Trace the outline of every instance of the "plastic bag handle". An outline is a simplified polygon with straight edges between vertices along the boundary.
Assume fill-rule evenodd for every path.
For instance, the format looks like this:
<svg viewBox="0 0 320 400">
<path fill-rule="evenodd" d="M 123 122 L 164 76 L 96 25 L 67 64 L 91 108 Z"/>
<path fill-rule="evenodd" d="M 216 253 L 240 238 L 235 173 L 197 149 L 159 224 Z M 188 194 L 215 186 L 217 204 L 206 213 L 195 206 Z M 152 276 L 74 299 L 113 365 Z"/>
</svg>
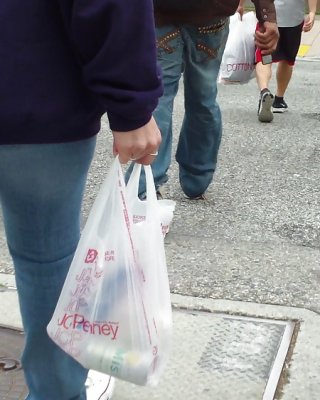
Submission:
<svg viewBox="0 0 320 400">
<path fill-rule="evenodd" d="M 145 165 L 144 168 L 146 180 L 146 185 L 147 199 L 152 206 L 156 206 L 157 204 L 157 198 L 155 184 L 154 182 L 152 170 L 150 165 Z"/>
<path fill-rule="evenodd" d="M 153 176 L 152 170 L 150 165 L 144 165 L 143 168 L 144 168 L 146 183 L 146 192 L 148 203 L 147 210 L 149 206 L 153 207 L 157 205 L 157 199 L 155 186 Z M 127 184 L 127 192 L 129 196 L 134 196 L 138 197 L 139 186 L 139 182 L 140 178 L 142 165 L 138 163 L 134 163 L 133 169 L 131 175 Z"/>
<path fill-rule="evenodd" d="M 135 163 L 134 162 L 133 168 L 126 186 L 127 188 L 127 193 L 129 197 L 137 197 L 139 193 L 139 184 L 141 172 L 141 164 Z"/>
</svg>

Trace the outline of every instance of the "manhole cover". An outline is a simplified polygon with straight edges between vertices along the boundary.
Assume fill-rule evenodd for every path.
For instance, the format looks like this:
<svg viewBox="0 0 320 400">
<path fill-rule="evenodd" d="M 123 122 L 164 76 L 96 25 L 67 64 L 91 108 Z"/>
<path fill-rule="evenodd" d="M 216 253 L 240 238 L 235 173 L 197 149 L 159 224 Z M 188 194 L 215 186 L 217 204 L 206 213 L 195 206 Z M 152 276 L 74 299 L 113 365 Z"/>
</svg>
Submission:
<svg viewBox="0 0 320 400">
<path fill-rule="evenodd" d="M 161 379 L 159 386 L 155 388 L 142 388 L 123 382 L 117 382 L 114 400 L 147 400 L 151 399 L 182 400 L 273 400 L 276 391 L 284 362 L 290 345 L 294 329 L 294 322 L 267 320 L 201 312 L 188 312 L 174 311 L 174 337 L 173 350 L 170 362 Z"/>
<path fill-rule="evenodd" d="M 27 394 L 27 391 L 19 359 L 23 344 L 23 336 L 22 332 L 4 327 L 0 327 L 0 400 L 24 400 Z"/>
</svg>

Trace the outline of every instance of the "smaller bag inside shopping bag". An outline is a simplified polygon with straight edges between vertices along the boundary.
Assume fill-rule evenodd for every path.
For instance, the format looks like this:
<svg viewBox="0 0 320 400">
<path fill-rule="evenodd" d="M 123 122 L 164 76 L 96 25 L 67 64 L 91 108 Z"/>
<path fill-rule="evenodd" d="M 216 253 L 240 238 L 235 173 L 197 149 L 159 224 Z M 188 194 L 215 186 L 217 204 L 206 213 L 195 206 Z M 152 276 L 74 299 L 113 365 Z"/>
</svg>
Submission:
<svg viewBox="0 0 320 400">
<path fill-rule="evenodd" d="M 94 204 L 83 232 L 53 316 L 47 328 L 48 333 L 54 342 L 84 366 L 139 385 L 157 385 L 169 355 L 172 332 L 172 316 L 169 286 L 159 208 L 150 166 L 145 167 L 147 186 L 147 197 L 145 219 L 134 224 L 128 200 L 121 166 L 117 156 Z"/>
<path fill-rule="evenodd" d="M 127 197 L 130 209 L 132 210 L 133 222 L 137 223 L 145 220 L 146 216 L 148 198 L 145 200 L 140 200 L 138 195 L 139 189 L 139 183 L 141 172 L 141 164 L 136 163 L 133 169 L 127 184 Z M 173 215 L 175 208 L 176 202 L 172 200 L 168 199 L 158 199 L 157 202 L 157 207 L 159 210 L 160 224 L 161 222 L 162 232 L 164 236 L 169 232 L 170 226 L 173 219 Z"/>
<path fill-rule="evenodd" d="M 230 17 L 229 30 L 229 34 L 223 55 L 219 73 L 218 82 L 224 84 L 243 84 L 248 83 L 251 79 L 255 77 L 255 47 L 254 38 L 257 22 L 256 16 L 254 12 L 249 12 L 244 14 L 241 21 L 239 13 L 237 13 Z"/>
</svg>

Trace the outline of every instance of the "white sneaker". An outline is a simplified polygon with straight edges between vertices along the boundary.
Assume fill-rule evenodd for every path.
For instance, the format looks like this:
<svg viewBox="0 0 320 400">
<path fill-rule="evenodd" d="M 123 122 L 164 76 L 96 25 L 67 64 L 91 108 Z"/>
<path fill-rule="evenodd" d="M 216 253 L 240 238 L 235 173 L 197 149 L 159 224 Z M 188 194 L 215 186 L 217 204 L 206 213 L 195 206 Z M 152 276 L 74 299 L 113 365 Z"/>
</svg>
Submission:
<svg viewBox="0 0 320 400">
<path fill-rule="evenodd" d="M 272 110 L 271 110 L 274 99 L 274 97 L 269 90 L 265 90 L 261 96 L 260 97 L 258 111 L 258 120 L 261 122 L 266 122 L 268 123 L 272 121 L 274 117 L 273 116 Z"/>
<path fill-rule="evenodd" d="M 113 394 L 115 383 L 115 379 L 110 376 L 93 370 L 89 370 L 88 376 L 85 384 L 87 392 L 87 400 L 110 400 Z"/>
</svg>

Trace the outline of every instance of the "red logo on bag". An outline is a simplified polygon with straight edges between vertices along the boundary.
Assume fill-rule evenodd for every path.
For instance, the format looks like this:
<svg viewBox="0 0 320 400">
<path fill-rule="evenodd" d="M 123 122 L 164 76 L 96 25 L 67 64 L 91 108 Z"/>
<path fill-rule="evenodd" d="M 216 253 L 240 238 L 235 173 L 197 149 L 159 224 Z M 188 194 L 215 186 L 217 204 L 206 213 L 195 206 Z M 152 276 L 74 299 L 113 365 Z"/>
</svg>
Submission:
<svg viewBox="0 0 320 400">
<path fill-rule="evenodd" d="M 53 337 L 55 342 L 61 347 L 68 353 L 74 357 L 78 357 L 82 354 L 83 346 L 80 344 L 84 337 L 84 333 L 80 331 L 67 331 L 59 327 Z"/>
<path fill-rule="evenodd" d="M 222 68 L 224 72 L 225 71 L 229 72 L 234 71 L 248 71 L 248 70 L 252 71 L 255 69 L 255 65 L 252 63 L 234 63 L 232 64 L 227 64 Z"/>
<path fill-rule="evenodd" d="M 147 216 L 142 215 L 138 215 L 134 214 L 132 217 L 133 218 L 133 222 L 134 224 L 145 221 L 146 217 Z"/>
<path fill-rule="evenodd" d="M 110 261 L 115 261 L 115 251 L 113 250 L 109 250 L 105 251 L 105 261 L 109 262 Z"/>
<path fill-rule="evenodd" d="M 98 251 L 94 249 L 89 249 L 85 260 L 85 263 L 93 263 L 96 259 L 98 255 Z"/>
<path fill-rule="evenodd" d="M 84 315 L 78 314 L 69 314 L 65 313 L 63 317 L 59 320 L 58 318 L 58 326 L 66 330 L 76 330 L 93 335 L 98 335 L 109 336 L 111 340 L 116 340 L 119 328 L 119 324 L 114 322 L 104 322 L 96 321 L 92 322 L 92 321 L 85 319 Z"/>
</svg>

